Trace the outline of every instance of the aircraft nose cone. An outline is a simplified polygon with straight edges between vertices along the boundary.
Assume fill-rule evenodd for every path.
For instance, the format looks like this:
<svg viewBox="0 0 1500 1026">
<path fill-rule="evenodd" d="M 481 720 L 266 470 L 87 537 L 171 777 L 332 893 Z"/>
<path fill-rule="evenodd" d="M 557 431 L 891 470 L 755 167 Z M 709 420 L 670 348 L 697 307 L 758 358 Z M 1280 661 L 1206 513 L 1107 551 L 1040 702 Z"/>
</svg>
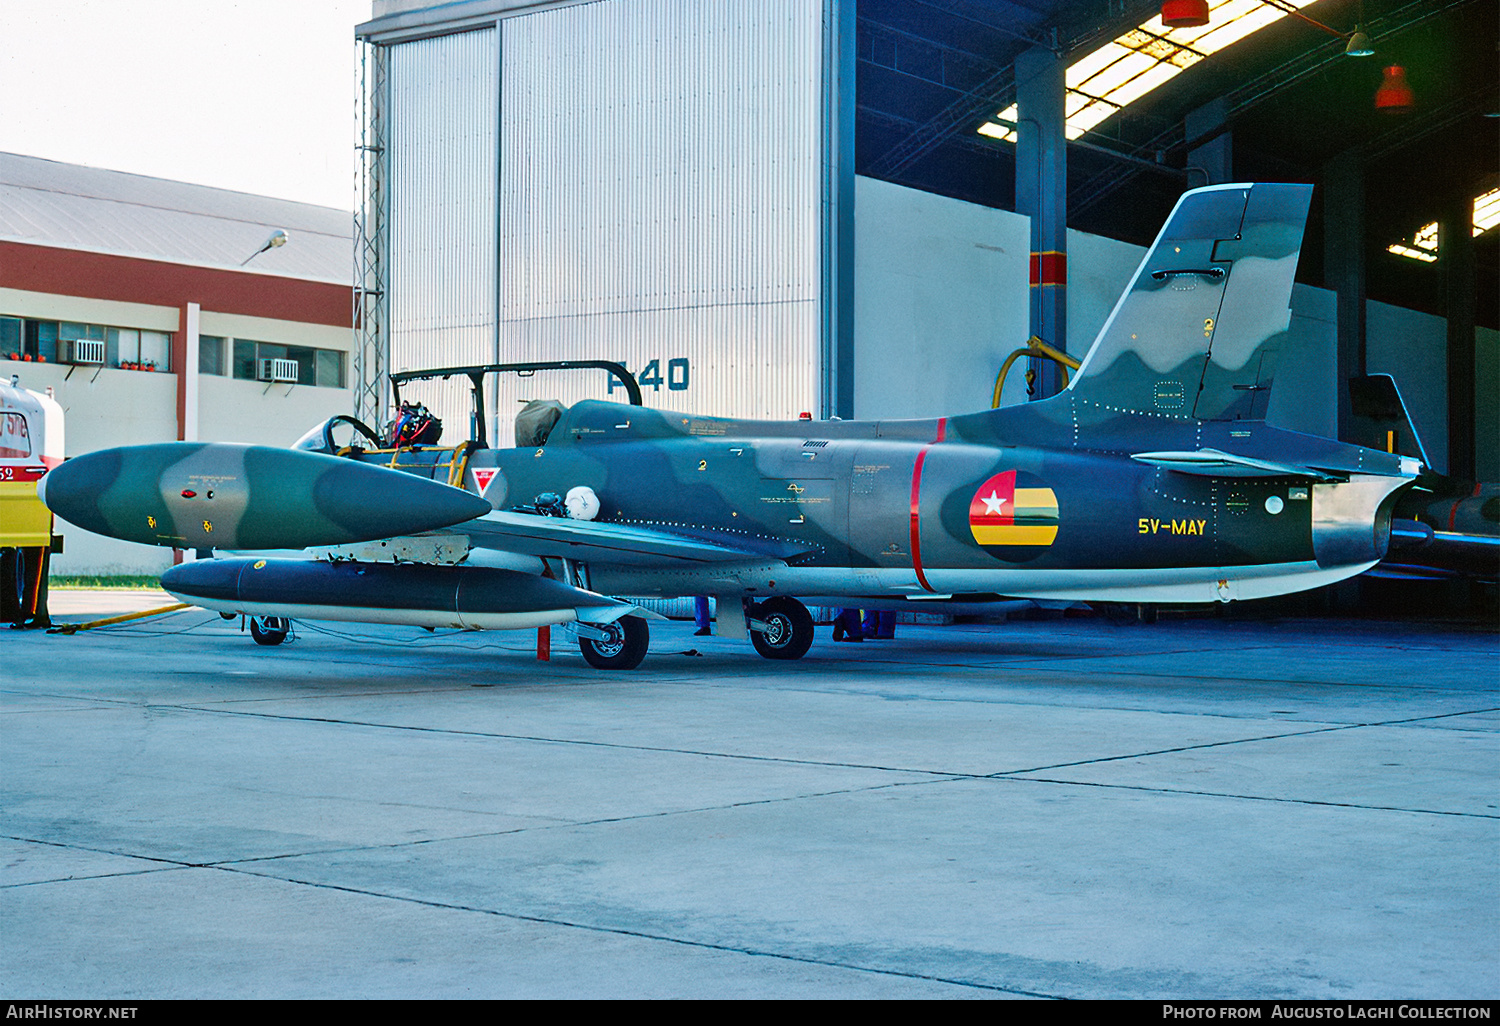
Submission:
<svg viewBox="0 0 1500 1026">
<path fill-rule="evenodd" d="M 58 517 L 81 528 L 105 535 L 114 534 L 101 505 L 101 499 L 118 477 L 122 461 L 117 450 L 107 450 L 73 458 L 50 470 L 38 484 L 39 499 Z"/>
</svg>

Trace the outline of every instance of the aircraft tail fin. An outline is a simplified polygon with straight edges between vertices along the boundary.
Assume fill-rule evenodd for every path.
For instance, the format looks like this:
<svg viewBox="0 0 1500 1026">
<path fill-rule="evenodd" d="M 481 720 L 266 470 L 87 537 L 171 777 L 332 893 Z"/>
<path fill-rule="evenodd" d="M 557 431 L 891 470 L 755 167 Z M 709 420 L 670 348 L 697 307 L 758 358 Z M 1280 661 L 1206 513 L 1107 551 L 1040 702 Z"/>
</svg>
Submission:
<svg viewBox="0 0 1500 1026">
<path fill-rule="evenodd" d="M 1393 378 L 1385 373 L 1353 378 L 1349 380 L 1352 420 L 1348 437 L 1342 440 L 1368 448 L 1418 458 L 1424 465 L 1431 466 L 1424 447 Z"/>
<path fill-rule="evenodd" d="M 1067 390 L 1078 402 L 1110 410 L 1206 420 L 1265 419 L 1278 353 L 1290 320 L 1290 297 L 1312 190 L 1309 185 L 1241 184 L 1198 188 L 1183 195 L 1100 332 Z"/>
</svg>

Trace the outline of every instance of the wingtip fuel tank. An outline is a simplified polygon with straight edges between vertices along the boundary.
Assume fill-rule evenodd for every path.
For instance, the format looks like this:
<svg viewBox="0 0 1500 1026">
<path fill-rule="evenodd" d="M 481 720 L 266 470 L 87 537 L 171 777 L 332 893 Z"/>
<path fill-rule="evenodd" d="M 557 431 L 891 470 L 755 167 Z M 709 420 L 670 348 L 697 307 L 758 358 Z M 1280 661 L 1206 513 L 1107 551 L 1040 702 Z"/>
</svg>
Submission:
<svg viewBox="0 0 1500 1026">
<path fill-rule="evenodd" d="M 59 517 L 87 530 L 128 541 L 187 549 L 293 549 L 370 540 L 452 526 L 489 513 L 490 503 L 473 494 L 432 481 L 326 455 L 263 446 L 176 442 L 109 449 L 77 457 L 53 469 L 38 487 L 43 502 Z"/>
<path fill-rule="evenodd" d="M 192 561 L 172 568 L 162 575 L 162 587 L 175 597 L 217 612 L 473 630 L 515 629 L 584 621 L 604 624 L 627 614 L 651 615 L 634 606 L 539 575 L 500 568 L 234 557 Z"/>
</svg>

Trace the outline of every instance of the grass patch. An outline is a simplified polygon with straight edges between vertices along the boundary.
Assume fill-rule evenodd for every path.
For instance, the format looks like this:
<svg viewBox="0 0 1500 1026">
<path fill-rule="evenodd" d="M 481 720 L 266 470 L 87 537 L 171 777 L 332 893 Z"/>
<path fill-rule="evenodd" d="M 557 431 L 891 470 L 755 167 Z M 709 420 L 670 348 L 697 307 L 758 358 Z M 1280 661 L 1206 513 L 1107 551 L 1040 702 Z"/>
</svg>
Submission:
<svg viewBox="0 0 1500 1026">
<path fill-rule="evenodd" d="M 158 576 L 152 575 L 54 575 L 49 578 L 49 588 L 53 590 L 137 590 L 158 589 L 160 585 Z"/>
</svg>

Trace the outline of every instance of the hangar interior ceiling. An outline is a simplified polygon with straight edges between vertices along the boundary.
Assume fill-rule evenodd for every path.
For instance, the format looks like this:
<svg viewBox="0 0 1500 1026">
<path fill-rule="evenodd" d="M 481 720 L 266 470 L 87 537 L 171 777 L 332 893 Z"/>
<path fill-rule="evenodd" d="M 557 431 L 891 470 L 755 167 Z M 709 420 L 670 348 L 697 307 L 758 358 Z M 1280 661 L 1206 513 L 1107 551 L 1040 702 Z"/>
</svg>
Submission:
<svg viewBox="0 0 1500 1026">
<path fill-rule="evenodd" d="M 1440 218 L 1455 196 L 1476 197 L 1500 185 L 1499 6 L 1491 0 L 1318 0 L 1301 9 L 1306 16 L 1347 34 L 1362 20 L 1377 51 L 1364 59 L 1344 56 L 1344 41 L 1292 14 L 1189 68 L 1096 126 L 1068 146 L 1067 217 L 1072 228 L 1148 245 L 1182 189 L 1203 179 L 1189 173 L 1189 150 L 1214 138 L 1213 130 L 1190 137 L 1186 126 L 1195 112 L 1221 101 L 1235 180 L 1299 181 L 1324 186 L 1331 162 L 1354 158 L 1364 167 L 1366 296 L 1442 316 L 1446 304 L 1441 266 L 1391 254 L 1385 249 Z M 1029 48 L 1048 47 L 1075 61 L 1160 12 L 1160 3 L 1135 0 L 857 0 L 856 173 L 993 207 L 1014 208 L 1015 146 L 980 134 L 978 128 L 1015 100 L 1015 60 Z M 1478 325 L 1500 328 L 1500 232 L 1500 226 L 1474 239 Z M 1403 115 L 1376 112 L 1374 95 L 1387 65 L 1404 66 L 1417 102 Z M 1298 280 L 1325 286 L 1322 187 L 1316 193 Z"/>
</svg>

